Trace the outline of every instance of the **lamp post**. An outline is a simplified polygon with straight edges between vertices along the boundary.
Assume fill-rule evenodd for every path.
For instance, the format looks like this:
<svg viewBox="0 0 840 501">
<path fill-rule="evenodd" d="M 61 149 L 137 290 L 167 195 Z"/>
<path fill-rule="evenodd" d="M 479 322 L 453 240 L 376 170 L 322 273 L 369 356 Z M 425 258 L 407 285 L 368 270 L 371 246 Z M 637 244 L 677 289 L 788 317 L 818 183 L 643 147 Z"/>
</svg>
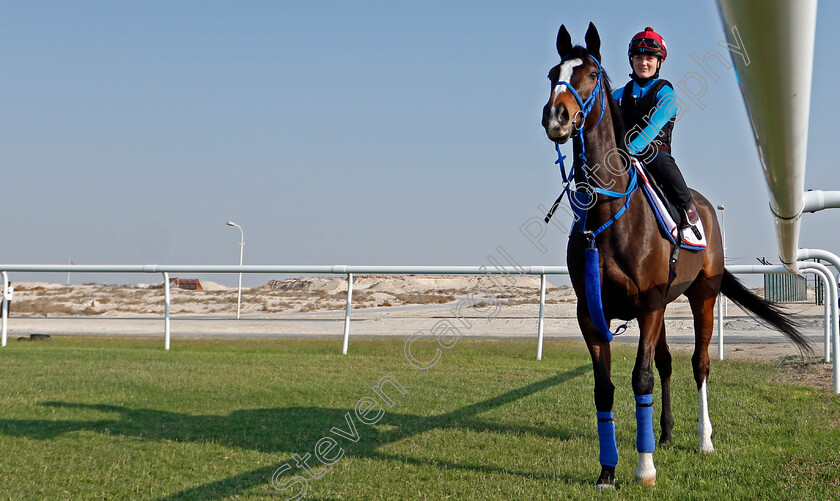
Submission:
<svg viewBox="0 0 840 501">
<path fill-rule="evenodd" d="M 239 243 L 240 247 L 240 255 L 239 264 L 241 268 L 243 261 L 244 237 L 244 233 L 242 227 L 232 221 L 228 221 L 225 223 L 229 226 L 235 227 L 239 229 L 241 238 Z M 242 280 L 242 274 L 240 270 L 239 277 L 238 286 L 238 290 L 237 313 L 236 318 L 240 320 L 241 304 Z"/>
<path fill-rule="evenodd" d="M 726 251 L 725 228 L 725 214 L 724 212 L 725 208 L 723 204 L 719 204 L 716 209 L 720 211 L 721 227 L 722 243 L 724 259 L 724 264 L 726 264 Z M 721 296 L 721 301 L 723 302 L 724 310 L 724 316 L 728 313 L 727 308 L 728 305 L 724 296 Z"/>
<path fill-rule="evenodd" d="M 720 204 L 716 206 L 720 213 L 721 223 L 722 241 L 724 256 L 725 258 L 726 252 L 725 227 L 724 205 Z"/>
</svg>

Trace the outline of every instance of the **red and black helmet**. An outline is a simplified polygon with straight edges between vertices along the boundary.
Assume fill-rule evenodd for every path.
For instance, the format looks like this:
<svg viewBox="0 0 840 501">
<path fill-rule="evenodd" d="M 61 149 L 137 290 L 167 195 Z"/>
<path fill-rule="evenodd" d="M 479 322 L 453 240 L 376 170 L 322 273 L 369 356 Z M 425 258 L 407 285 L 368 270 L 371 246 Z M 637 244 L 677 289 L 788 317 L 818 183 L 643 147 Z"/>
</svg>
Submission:
<svg viewBox="0 0 840 501">
<path fill-rule="evenodd" d="M 644 30 L 634 35 L 629 44 L 628 55 L 631 60 L 634 55 L 653 55 L 661 58 L 663 63 L 667 56 L 667 48 L 664 39 L 650 27 L 646 27 Z"/>
</svg>

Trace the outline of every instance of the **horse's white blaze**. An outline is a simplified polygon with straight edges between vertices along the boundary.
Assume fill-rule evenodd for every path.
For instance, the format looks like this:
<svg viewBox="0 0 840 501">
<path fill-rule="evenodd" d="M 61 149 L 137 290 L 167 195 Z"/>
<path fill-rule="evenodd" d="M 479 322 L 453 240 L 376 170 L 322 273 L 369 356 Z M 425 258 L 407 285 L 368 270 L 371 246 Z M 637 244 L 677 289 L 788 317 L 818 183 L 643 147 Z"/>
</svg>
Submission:
<svg viewBox="0 0 840 501">
<path fill-rule="evenodd" d="M 570 80 L 575 68 L 583 63 L 582 59 L 578 58 L 564 61 L 560 67 L 560 73 L 558 78 L 558 82 L 568 82 Z M 555 99 L 559 93 L 566 91 L 566 84 L 561 84 L 556 86 L 555 85 L 554 94 Z"/>
<path fill-rule="evenodd" d="M 698 432 L 700 439 L 700 452 L 712 452 L 714 449 L 711 439 L 712 431 L 712 427 L 708 410 L 708 399 L 707 392 L 706 381 L 704 378 L 698 391 L 699 397 L 699 409 Z"/>
<path fill-rule="evenodd" d="M 639 453 L 638 464 L 635 473 L 635 480 L 638 482 L 655 482 L 656 476 L 656 470 L 653 461 L 653 453 Z"/>
</svg>

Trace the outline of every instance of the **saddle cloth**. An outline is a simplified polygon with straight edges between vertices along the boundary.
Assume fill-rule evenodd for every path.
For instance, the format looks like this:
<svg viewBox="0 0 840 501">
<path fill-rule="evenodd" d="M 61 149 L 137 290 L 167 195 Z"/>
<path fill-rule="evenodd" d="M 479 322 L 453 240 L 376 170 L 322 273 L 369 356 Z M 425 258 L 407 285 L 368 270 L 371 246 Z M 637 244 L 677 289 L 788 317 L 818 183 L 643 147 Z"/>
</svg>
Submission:
<svg viewBox="0 0 840 501">
<path fill-rule="evenodd" d="M 682 248 L 692 250 L 701 250 L 707 248 L 707 243 L 704 229 L 701 219 L 695 227 L 700 231 L 700 238 L 697 237 L 691 228 L 679 229 L 677 224 L 657 191 L 652 185 L 640 162 L 635 158 L 633 158 L 634 166 L 637 168 L 639 176 L 642 181 L 641 186 L 646 198 L 651 206 L 662 231 L 672 244 L 676 242 L 677 232 L 682 231 L 683 239 Z"/>
</svg>

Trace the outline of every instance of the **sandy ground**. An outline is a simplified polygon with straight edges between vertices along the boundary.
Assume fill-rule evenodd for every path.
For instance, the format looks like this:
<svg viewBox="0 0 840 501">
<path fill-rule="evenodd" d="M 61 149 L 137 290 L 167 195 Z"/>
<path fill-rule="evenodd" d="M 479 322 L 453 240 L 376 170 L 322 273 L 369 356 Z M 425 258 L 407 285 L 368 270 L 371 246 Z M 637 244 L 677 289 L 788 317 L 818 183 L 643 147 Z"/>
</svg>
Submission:
<svg viewBox="0 0 840 501">
<path fill-rule="evenodd" d="M 427 332 L 448 322 L 465 337 L 498 338 L 531 338 L 537 341 L 539 277 L 517 277 L 516 283 L 503 283 L 498 286 L 476 277 L 362 276 L 354 281 L 354 308 L 351 313 L 350 337 L 396 336 L 405 338 L 419 331 Z M 346 296 L 346 280 L 342 277 L 310 277 L 268 282 L 263 287 L 243 290 L 242 318 L 236 321 L 236 289 L 203 281 L 204 291 L 172 290 L 171 323 L 172 340 L 188 338 L 264 338 L 294 336 L 341 337 L 343 333 Z M 164 336 L 163 292 L 160 286 L 109 286 L 93 284 L 72 286 L 38 283 L 17 283 L 8 324 L 9 338 L 15 339 L 33 334 Z M 775 360 L 788 355 L 799 355 L 799 351 L 781 335 L 759 324 L 730 302 L 724 324 L 724 357 Z M 581 339 L 575 315 L 576 298 L 570 287 L 547 287 L 544 331 L 545 339 L 565 338 Z M 693 325 L 688 303 L 682 298 L 668 306 L 666 313 L 666 329 L 669 342 L 675 350 L 693 350 Z M 818 356 L 823 352 L 823 308 L 811 302 L 788 305 L 788 309 L 803 325 L 803 331 L 813 342 Z M 615 338 L 616 342 L 638 343 L 639 333 L 636 323 L 631 321 L 627 332 Z M 716 334 L 709 351 L 714 358 L 718 352 Z"/>
</svg>

